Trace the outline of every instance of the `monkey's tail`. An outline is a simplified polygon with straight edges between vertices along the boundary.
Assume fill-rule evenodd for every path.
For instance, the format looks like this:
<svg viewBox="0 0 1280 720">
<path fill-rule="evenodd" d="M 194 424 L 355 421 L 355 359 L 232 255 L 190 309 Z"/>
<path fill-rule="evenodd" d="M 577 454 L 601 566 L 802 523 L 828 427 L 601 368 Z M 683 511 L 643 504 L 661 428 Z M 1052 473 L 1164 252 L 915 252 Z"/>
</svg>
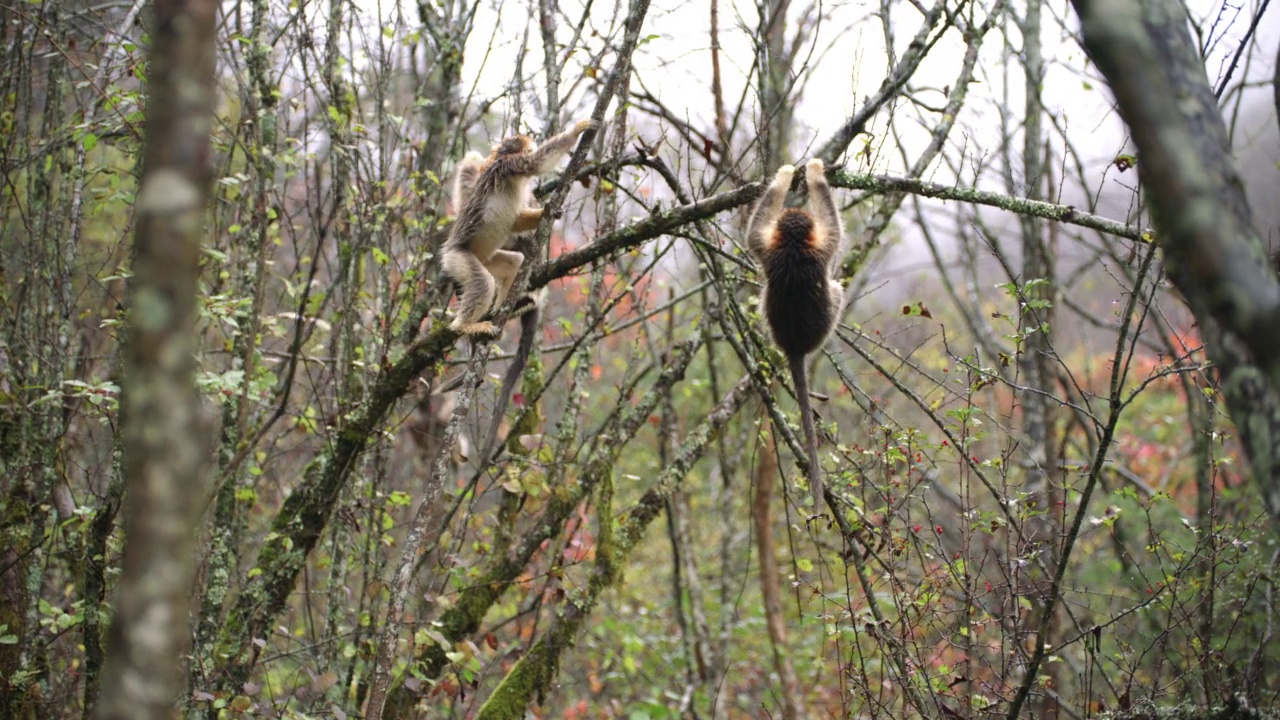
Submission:
<svg viewBox="0 0 1280 720">
<path fill-rule="evenodd" d="M 790 369 L 802 419 L 809 465 L 808 479 L 814 503 L 815 511 L 820 511 L 825 502 L 825 493 L 817 447 L 817 439 L 810 402 L 805 363 L 805 356 L 801 355 L 788 355 Z"/>
<path fill-rule="evenodd" d="M 535 334 L 539 330 L 541 298 L 534 298 L 532 308 L 520 316 L 520 338 L 516 352 L 504 375 L 498 398 L 487 433 L 483 452 L 479 456 L 482 463 L 487 463 L 493 455 L 501 422 L 516 384 L 520 379 L 531 353 Z"/>
</svg>

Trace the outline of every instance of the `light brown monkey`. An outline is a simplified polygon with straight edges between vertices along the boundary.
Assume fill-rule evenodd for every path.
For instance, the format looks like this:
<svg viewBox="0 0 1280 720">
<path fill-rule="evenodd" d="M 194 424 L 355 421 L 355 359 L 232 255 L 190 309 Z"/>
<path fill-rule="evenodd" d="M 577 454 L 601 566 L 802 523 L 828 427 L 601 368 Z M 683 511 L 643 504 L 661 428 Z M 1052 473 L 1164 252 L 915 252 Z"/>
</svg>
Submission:
<svg viewBox="0 0 1280 720">
<path fill-rule="evenodd" d="M 442 251 L 442 268 L 457 284 L 459 303 L 451 328 L 463 334 L 496 336 L 498 329 L 490 322 L 480 320 L 486 313 L 503 303 L 523 262 L 521 253 L 503 249 L 514 235 L 536 229 L 543 209 L 528 207 L 529 187 L 533 178 L 552 169 L 573 147 L 579 135 L 597 125 L 594 120 L 583 120 L 569 130 L 551 138 L 539 146 L 526 136 L 510 137 L 495 145 L 487 159 L 474 152 L 468 154 L 459 165 L 454 191 L 454 199 L 457 217 Z"/>
<path fill-rule="evenodd" d="M 803 421 L 809 469 L 808 477 L 816 508 L 821 508 L 825 497 L 806 376 L 805 357 L 822 347 L 834 329 L 843 308 L 843 290 L 834 277 L 842 249 L 843 227 L 821 159 L 812 159 L 806 164 L 805 175 L 812 212 L 804 209 L 782 207 L 796 169 L 788 164 L 780 168 L 753 211 L 747 230 L 748 247 L 763 269 L 764 283 L 760 301 L 760 312 L 765 317 L 773 338 L 788 360 Z"/>
</svg>

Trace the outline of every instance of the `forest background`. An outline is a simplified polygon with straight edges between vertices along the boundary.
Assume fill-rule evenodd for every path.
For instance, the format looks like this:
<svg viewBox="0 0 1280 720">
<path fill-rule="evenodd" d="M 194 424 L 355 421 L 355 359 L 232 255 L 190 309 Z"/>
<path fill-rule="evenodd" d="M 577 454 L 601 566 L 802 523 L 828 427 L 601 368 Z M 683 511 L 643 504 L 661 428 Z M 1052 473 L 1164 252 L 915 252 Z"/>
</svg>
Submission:
<svg viewBox="0 0 1280 720">
<path fill-rule="evenodd" d="M 1277 223 L 1277 17 L 1268 0 L 1238 2 L 971 0 L 558 3 L 553 0 L 0 2 L 0 131 L 0 718 L 688 717 L 1082 718 L 1181 705 L 1204 715 L 1280 705 L 1275 522 L 1280 512 L 1280 290 L 1267 248 Z M 436 263 L 451 220 L 450 181 L 457 159 L 518 131 L 541 138 L 588 117 L 604 121 L 535 192 L 546 210 L 519 284 L 548 294 L 532 358 L 486 452 L 501 377 L 518 342 L 516 322 L 494 343 L 461 341 L 445 327 L 452 289 Z M 841 276 L 849 301 L 837 333 L 811 363 L 831 511 L 810 501 L 791 385 L 755 311 L 760 280 L 740 238 L 748 209 L 776 167 L 817 156 L 831 164 L 849 235 Z"/>
</svg>

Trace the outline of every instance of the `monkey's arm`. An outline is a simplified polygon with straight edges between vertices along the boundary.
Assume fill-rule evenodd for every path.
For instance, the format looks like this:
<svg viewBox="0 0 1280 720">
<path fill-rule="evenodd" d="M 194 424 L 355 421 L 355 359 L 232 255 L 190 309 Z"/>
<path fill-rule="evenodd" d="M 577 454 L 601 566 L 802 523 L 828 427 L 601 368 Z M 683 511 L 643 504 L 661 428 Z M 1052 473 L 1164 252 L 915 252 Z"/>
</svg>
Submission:
<svg viewBox="0 0 1280 720">
<path fill-rule="evenodd" d="M 460 213 L 466 199 L 474 189 L 484 166 L 484 156 L 472 150 L 458 163 L 452 197 L 454 214 Z"/>
<path fill-rule="evenodd" d="M 583 120 L 577 122 L 572 128 L 550 138 L 543 143 L 533 152 L 523 157 L 517 174 L 532 176 L 544 174 L 554 169 L 561 159 L 573 150 L 579 135 L 599 125 L 593 120 Z"/>
<path fill-rule="evenodd" d="M 532 231 L 536 229 L 542 216 L 543 212 L 542 208 L 524 208 L 519 211 L 510 231 L 514 234 L 519 234 Z"/>
<path fill-rule="evenodd" d="M 838 261 L 843 235 L 842 221 L 830 186 L 825 177 L 825 167 L 823 161 L 815 158 L 806 163 L 806 180 L 809 198 L 817 224 L 816 231 L 819 235 L 820 247 L 824 264 L 829 270 Z"/>
<path fill-rule="evenodd" d="M 773 180 L 767 188 L 755 207 L 748 224 L 747 234 L 748 248 L 757 259 L 762 258 L 766 250 L 776 222 L 782 211 L 782 206 L 791 183 L 795 168 L 790 165 L 784 165 L 778 169 Z"/>
</svg>

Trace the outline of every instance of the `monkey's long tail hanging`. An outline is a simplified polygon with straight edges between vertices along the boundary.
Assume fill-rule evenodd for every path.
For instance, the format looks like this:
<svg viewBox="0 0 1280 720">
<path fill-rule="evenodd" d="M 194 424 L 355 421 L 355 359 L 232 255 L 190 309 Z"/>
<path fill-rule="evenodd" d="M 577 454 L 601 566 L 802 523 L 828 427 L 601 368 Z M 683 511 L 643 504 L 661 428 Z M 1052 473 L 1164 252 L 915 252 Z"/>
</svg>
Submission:
<svg viewBox="0 0 1280 720">
<path fill-rule="evenodd" d="M 478 456 L 482 464 L 489 462 L 497 445 L 499 428 L 511 396 L 531 354 L 534 336 L 539 329 L 541 303 L 535 298 L 533 307 L 522 315 L 520 319 L 521 332 L 517 350 L 504 375 L 497 402 L 485 439 L 482 453 Z"/>
<path fill-rule="evenodd" d="M 825 502 L 825 495 L 821 469 L 818 457 L 817 438 L 810 401 L 804 355 L 788 355 L 789 366 L 802 419 L 809 465 L 808 480 L 814 503 L 814 512 L 821 512 Z"/>
</svg>

